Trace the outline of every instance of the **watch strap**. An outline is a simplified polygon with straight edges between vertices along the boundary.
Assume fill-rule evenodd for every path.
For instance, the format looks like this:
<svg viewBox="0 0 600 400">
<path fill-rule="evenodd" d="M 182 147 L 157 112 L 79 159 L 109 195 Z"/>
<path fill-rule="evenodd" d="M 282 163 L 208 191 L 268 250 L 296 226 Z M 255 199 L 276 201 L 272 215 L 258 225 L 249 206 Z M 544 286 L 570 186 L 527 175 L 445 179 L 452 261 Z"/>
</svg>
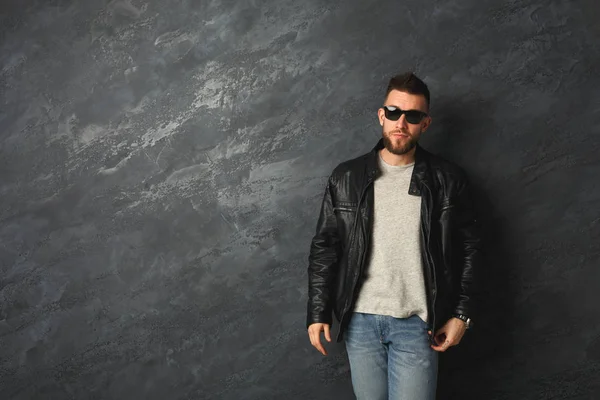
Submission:
<svg viewBox="0 0 600 400">
<path fill-rule="evenodd" d="M 464 322 L 465 322 L 467 329 L 471 328 L 472 324 L 472 320 L 468 317 L 466 315 L 460 314 L 453 314 L 453 316 L 459 319 L 460 319 Z"/>
</svg>

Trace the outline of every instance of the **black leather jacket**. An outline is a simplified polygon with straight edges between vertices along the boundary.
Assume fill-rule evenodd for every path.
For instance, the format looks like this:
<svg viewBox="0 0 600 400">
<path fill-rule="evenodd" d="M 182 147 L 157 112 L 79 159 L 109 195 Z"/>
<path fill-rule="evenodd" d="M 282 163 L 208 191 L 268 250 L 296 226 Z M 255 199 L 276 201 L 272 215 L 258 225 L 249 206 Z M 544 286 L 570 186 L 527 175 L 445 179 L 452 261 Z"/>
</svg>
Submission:
<svg viewBox="0 0 600 400">
<path fill-rule="evenodd" d="M 428 327 L 435 332 L 454 314 L 462 314 L 473 318 L 474 312 L 473 295 L 476 288 L 475 273 L 479 268 L 481 257 L 479 227 L 470 192 L 467 176 L 460 167 L 427 151 L 417 144 L 415 152 L 415 164 L 408 190 L 409 194 L 423 197 L 421 204 L 421 252 L 425 271 L 429 316 Z M 308 291 L 307 326 L 317 322 L 332 324 L 332 311 L 341 325 L 335 342 L 341 341 L 356 299 L 358 283 L 367 259 L 372 229 L 374 196 L 373 183 L 379 172 L 377 163 L 378 151 L 383 148 L 383 138 L 369 153 L 341 163 L 333 171 L 328 180 L 321 207 L 315 234 L 311 243 L 308 270 Z"/>
</svg>

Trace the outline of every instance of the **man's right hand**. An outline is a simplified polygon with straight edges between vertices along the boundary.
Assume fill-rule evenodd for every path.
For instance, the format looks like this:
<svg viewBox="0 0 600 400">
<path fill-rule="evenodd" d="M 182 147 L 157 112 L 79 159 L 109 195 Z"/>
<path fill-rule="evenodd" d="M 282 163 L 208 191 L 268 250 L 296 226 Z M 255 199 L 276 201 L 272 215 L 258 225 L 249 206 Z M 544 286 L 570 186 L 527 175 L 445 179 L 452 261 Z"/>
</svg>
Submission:
<svg viewBox="0 0 600 400">
<path fill-rule="evenodd" d="M 324 332 L 325 337 L 328 342 L 331 342 L 330 331 L 330 325 L 323 323 L 313 323 L 308 328 L 308 332 L 311 343 L 314 347 L 324 355 L 327 355 L 326 349 L 322 346 L 320 338 L 321 331 L 325 331 Z"/>
</svg>

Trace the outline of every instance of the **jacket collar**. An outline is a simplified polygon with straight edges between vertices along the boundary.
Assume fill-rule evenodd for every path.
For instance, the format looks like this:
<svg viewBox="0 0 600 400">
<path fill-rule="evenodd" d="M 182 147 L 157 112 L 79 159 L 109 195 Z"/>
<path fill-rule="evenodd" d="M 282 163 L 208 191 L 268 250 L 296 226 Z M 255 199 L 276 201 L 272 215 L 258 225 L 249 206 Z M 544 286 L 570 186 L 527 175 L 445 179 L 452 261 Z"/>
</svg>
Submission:
<svg viewBox="0 0 600 400">
<path fill-rule="evenodd" d="M 429 168 L 429 153 L 417 143 L 415 153 L 415 164 L 409 186 L 408 194 L 421 196 L 421 186 L 422 184 L 430 187 Z M 384 148 L 383 139 L 382 137 L 367 155 L 367 175 L 369 180 L 378 178 L 380 172 L 377 159 L 379 156 L 378 151 Z"/>
</svg>

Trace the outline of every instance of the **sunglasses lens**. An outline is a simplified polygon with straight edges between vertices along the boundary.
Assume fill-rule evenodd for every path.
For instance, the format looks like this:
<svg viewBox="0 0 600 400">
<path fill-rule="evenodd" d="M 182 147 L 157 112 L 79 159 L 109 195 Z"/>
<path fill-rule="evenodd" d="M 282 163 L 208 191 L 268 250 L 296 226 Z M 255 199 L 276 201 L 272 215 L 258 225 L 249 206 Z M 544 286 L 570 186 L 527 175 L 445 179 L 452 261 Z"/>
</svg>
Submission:
<svg viewBox="0 0 600 400">
<path fill-rule="evenodd" d="M 386 107 L 384 107 L 386 118 L 393 121 L 397 121 L 400 117 L 402 113 L 402 111 L 401 110 L 396 108 L 392 110 L 391 110 Z"/>
<path fill-rule="evenodd" d="M 424 114 L 418 111 L 412 110 L 405 112 L 407 122 L 412 123 L 410 124 L 415 124 L 419 123 L 422 119 L 424 115 Z"/>
</svg>

